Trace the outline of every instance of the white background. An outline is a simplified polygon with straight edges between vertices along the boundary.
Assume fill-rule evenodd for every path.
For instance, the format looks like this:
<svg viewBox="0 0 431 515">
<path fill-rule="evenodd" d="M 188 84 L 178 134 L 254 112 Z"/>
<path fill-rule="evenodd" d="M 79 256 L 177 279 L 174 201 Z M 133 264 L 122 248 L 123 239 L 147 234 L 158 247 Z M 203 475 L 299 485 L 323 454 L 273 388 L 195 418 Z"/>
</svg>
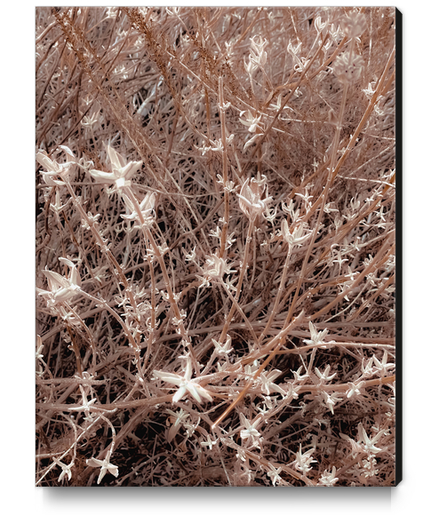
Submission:
<svg viewBox="0 0 431 515">
<path fill-rule="evenodd" d="M 398 262 L 398 271 L 403 273 L 403 430 L 404 453 L 403 482 L 396 488 L 366 489 L 284 489 L 280 488 L 208 489 L 156 489 L 34 488 L 34 350 L 35 346 L 34 273 L 35 262 L 34 197 L 34 4 L 30 2 L 9 2 L 1 8 L 0 54 L 1 128 L 0 190 L 1 194 L 0 285 L 0 382 L 0 468 L 1 504 L 6 513 L 62 514 L 117 513 L 154 512 L 158 515 L 171 514 L 255 514 L 278 513 L 347 515 L 427 512 L 429 480 L 430 394 L 429 390 L 431 333 L 427 327 L 430 320 L 430 265 L 429 245 L 431 167 L 430 162 L 430 94 L 431 8 L 426 1 L 399 0 L 396 5 L 403 14 L 403 116 L 403 188 L 397 192 L 403 196 L 403 220 L 398 222 L 404 238 L 402 268 Z M 296 1 L 294 5 L 322 5 L 318 3 Z M 330 5 L 358 5 L 353 3 L 331 1 Z M 259 3 L 234 2 L 238 5 L 253 6 Z M 372 5 L 394 5 L 385 1 Z M 107 5 L 96 1 L 89 5 Z M 284 5 L 273 1 L 270 5 Z"/>
</svg>

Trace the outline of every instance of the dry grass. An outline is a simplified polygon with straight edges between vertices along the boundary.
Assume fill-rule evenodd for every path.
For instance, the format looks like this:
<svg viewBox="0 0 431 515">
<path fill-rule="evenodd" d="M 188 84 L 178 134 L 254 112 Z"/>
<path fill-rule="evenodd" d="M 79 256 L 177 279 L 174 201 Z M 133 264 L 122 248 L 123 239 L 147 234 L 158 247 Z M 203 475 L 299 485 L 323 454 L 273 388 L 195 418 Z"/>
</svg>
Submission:
<svg viewBox="0 0 431 515">
<path fill-rule="evenodd" d="M 379 486 L 395 484 L 395 50 L 395 12 L 393 8 L 120 8 L 38 8 L 36 12 L 37 308 L 36 485 L 236 486 Z"/>
</svg>

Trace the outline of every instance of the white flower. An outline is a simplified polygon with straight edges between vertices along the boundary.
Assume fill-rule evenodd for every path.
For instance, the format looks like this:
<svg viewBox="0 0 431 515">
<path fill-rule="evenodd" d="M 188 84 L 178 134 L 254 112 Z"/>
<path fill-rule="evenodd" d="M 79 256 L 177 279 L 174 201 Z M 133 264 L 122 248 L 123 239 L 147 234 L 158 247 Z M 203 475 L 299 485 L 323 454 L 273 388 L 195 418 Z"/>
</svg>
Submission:
<svg viewBox="0 0 431 515">
<path fill-rule="evenodd" d="M 109 145 L 107 147 L 107 151 L 111 164 L 111 168 L 112 172 L 110 173 L 97 170 L 89 170 L 89 172 L 98 183 L 107 184 L 111 184 L 115 186 L 115 189 L 120 190 L 125 187 L 130 186 L 132 177 L 141 166 L 143 161 L 136 162 L 134 161 L 127 163 L 124 157 L 117 152 Z"/>
<path fill-rule="evenodd" d="M 295 381 L 299 381 L 300 382 L 304 380 L 309 377 L 308 373 L 305 371 L 306 373 L 303 375 L 302 376 L 300 375 L 303 367 L 302 364 L 297 371 L 293 371 L 292 369 L 292 372 L 294 376 Z"/>
<path fill-rule="evenodd" d="M 152 220 L 156 197 L 154 192 L 152 193 L 147 193 L 142 201 L 139 205 L 140 210 L 145 222 L 149 222 Z M 133 220 L 138 219 L 138 215 L 132 202 L 127 195 L 123 195 L 122 198 L 125 203 L 128 210 L 131 214 L 125 215 L 119 215 L 124 219 L 129 220 Z"/>
<path fill-rule="evenodd" d="M 239 203 L 240 209 L 252 220 L 261 215 L 267 209 L 267 205 L 272 201 L 272 197 L 261 198 L 265 192 L 265 186 L 262 187 L 262 181 L 258 181 L 253 178 L 245 181 L 238 196 L 240 200 Z"/>
<path fill-rule="evenodd" d="M 334 486 L 334 485 L 338 480 L 338 479 L 335 475 L 337 471 L 335 466 L 332 467 L 332 471 L 330 474 L 326 469 L 320 478 L 319 481 L 319 485 L 330 487 Z"/>
<path fill-rule="evenodd" d="M 379 453 L 382 449 L 377 447 L 375 445 L 383 434 L 385 434 L 385 430 L 379 431 L 373 438 L 369 438 L 364 429 L 362 423 L 358 423 L 358 437 L 356 442 L 345 434 L 340 433 L 341 438 L 349 442 L 352 446 L 352 454 L 354 458 L 358 454 L 366 452 L 369 455 L 373 455 Z"/>
<path fill-rule="evenodd" d="M 248 111 L 244 111 L 240 112 L 240 117 L 246 114 L 246 119 L 244 120 L 240 118 L 239 121 L 244 125 L 249 127 L 249 132 L 254 133 L 259 126 L 259 123 L 261 119 L 261 116 L 257 117 L 258 116 L 253 116 L 249 110 Z"/>
<path fill-rule="evenodd" d="M 358 425 L 358 443 L 363 442 L 366 453 L 375 454 L 383 450 L 375 446 L 381 436 L 384 432 L 383 430 L 377 433 L 374 437 L 370 439 L 366 433 L 361 422 Z"/>
<path fill-rule="evenodd" d="M 322 22 L 321 18 L 319 15 L 318 17 L 314 19 L 314 26 L 318 33 L 322 32 L 326 27 L 328 24 L 328 22 Z"/>
<path fill-rule="evenodd" d="M 196 245 L 191 252 L 189 253 L 191 254 L 185 254 L 185 260 L 188 262 L 196 262 Z"/>
<path fill-rule="evenodd" d="M 365 381 L 360 381 L 358 382 L 357 381 L 349 383 L 350 388 L 347 390 L 346 395 L 348 399 L 352 397 L 353 396 L 360 396 L 361 394 L 361 389 L 365 383 L 363 382 Z"/>
<path fill-rule="evenodd" d="M 251 439 L 252 443 L 252 447 L 259 447 L 262 439 L 261 435 L 256 428 L 261 421 L 261 417 L 257 417 L 253 423 L 252 423 L 246 419 L 243 413 L 240 414 L 241 425 L 246 428 L 240 431 L 240 437 L 244 440 Z"/>
<path fill-rule="evenodd" d="M 231 338 L 228 334 L 226 337 L 226 342 L 223 346 L 221 343 L 214 339 L 212 339 L 212 341 L 215 347 L 215 350 L 218 356 L 226 356 L 233 350 L 231 347 Z"/>
<path fill-rule="evenodd" d="M 294 66 L 295 71 L 299 71 L 302 72 L 305 68 L 308 62 L 308 60 L 304 58 L 299 57 L 298 55 L 301 45 L 302 47 L 302 42 L 299 42 L 297 46 L 295 48 L 292 44 L 290 40 L 287 48 L 287 52 L 291 55 L 293 59 L 296 64 Z"/>
<path fill-rule="evenodd" d="M 263 50 L 268 45 L 268 41 L 259 36 L 259 41 L 257 40 L 257 36 L 252 37 L 254 38 L 250 38 L 251 44 L 251 52 L 249 57 L 250 61 L 250 70 L 253 71 L 258 67 L 262 67 L 266 64 L 267 60 L 267 52 Z"/>
<path fill-rule="evenodd" d="M 70 408 L 68 409 L 71 411 L 84 411 L 85 415 L 85 420 L 90 421 L 92 420 L 91 410 L 94 409 L 92 406 L 97 400 L 98 399 L 94 398 L 89 401 L 88 402 L 87 397 L 82 386 L 80 384 L 79 386 L 81 391 L 82 399 L 82 405 L 78 407 Z"/>
<path fill-rule="evenodd" d="M 101 467 L 101 468 L 97 482 L 99 485 L 101 481 L 106 474 L 108 472 L 118 478 L 118 467 L 114 465 L 109 462 L 110 456 L 110 452 L 103 461 L 98 459 L 92 458 L 86 461 L 87 465 L 93 467 Z"/>
<path fill-rule="evenodd" d="M 199 403 L 202 402 L 201 396 L 209 401 L 212 401 L 212 397 L 207 390 L 198 384 L 200 378 L 191 379 L 192 373 L 192 364 L 190 359 L 188 356 L 184 377 L 178 374 L 159 371 L 154 371 L 154 375 L 164 381 L 175 385 L 179 387 L 172 400 L 174 404 L 178 402 L 189 392 Z"/>
<path fill-rule="evenodd" d="M 270 463 L 269 462 L 269 466 L 270 470 L 266 472 L 268 473 L 267 474 L 272 481 L 273 486 L 283 481 L 281 477 L 280 476 L 280 472 L 282 472 L 282 468 L 280 467 L 276 468 Z"/>
<path fill-rule="evenodd" d="M 267 395 L 274 392 L 280 393 L 281 395 L 285 396 L 286 393 L 281 387 L 274 383 L 275 379 L 281 374 L 281 370 L 274 370 L 270 372 L 262 372 L 259 378 L 259 382 L 261 383 L 261 387 L 262 391 Z"/>
<path fill-rule="evenodd" d="M 287 48 L 288 53 L 289 53 L 293 56 L 297 56 L 302 45 L 302 42 L 299 42 L 297 46 L 295 48 L 292 44 L 290 39 Z"/>
<path fill-rule="evenodd" d="M 363 13 L 357 12 L 354 12 L 347 14 L 345 18 L 341 20 L 340 27 L 343 32 L 349 37 L 354 38 L 361 36 L 367 27 L 367 22 L 366 17 Z"/>
<path fill-rule="evenodd" d="M 332 380 L 337 374 L 336 371 L 334 374 L 330 375 L 329 374 L 330 368 L 331 368 L 329 364 L 328 364 L 325 369 L 323 373 L 316 367 L 315 370 L 316 375 L 319 377 L 321 385 L 322 384 L 325 382 Z"/>
<path fill-rule="evenodd" d="M 215 441 L 211 440 L 211 438 L 209 434 L 207 434 L 207 438 L 206 441 L 201 441 L 200 444 L 202 447 L 206 447 L 210 449 L 208 450 L 212 450 L 213 446 L 217 444 L 218 440 L 218 438 L 217 437 Z"/>
<path fill-rule="evenodd" d="M 304 224 L 300 222 L 299 226 L 295 226 L 293 233 L 290 231 L 288 223 L 286 219 L 283 219 L 281 227 L 281 233 L 284 240 L 291 246 L 295 245 L 300 246 L 311 236 L 311 232 L 303 235 L 304 229 Z"/>
<path fill-rule="evenodd" d="M 203 271 L 204 272 L 203 277 L 199 277 L 202 281 L 201 287 L 208 285 L 210 281 L 217 280 L 222 281 L 225 274 L 229 274 L 235 271 L 235 270 L 228 268 L 226 260 L 215 255 L 211 255 L 210 257 L 206 259 L 206 263 L 205 267 Z"/>
<path fill-rule="evenodd" d="M 323 391 L 321 395 L 323 396 L 323 400 L 333 415 L 334 413 L 334 407 L 342 398 L 337 395 L 337 393 L 333 393 L 330 395 L 325 391 Z"/>
<path fill-rule="evenodd" d="M 344 440 L 350 443 L 352 447 L 352 451 L 351 452 L 354 459 L 358 454 L 363 453 L 363 449 L 361 445 L 347 435 L 340 433 L 340 437 Z"/>
<path fill-rule="evenodd" d="M 182 425 L 189 416 L 190 415 L 181 408 L 178 412 L 174 412 L 171 410 L 166 410 L 168 413 L 172 415 L 171 421 L 174 420 L 174 426 L 178 426 Z"/>
<path fill-rule="evenodd" d="M 314 446 L 308 451 L 302 454 L 302 444 L 300 444 L 300 449 L 296 454 L 296 458 L 293 464 L 297 470 L 305 474 L 309 472 L 313 468 L 309 465 L 317 461 L 313 459 L 312 454 L 315 450 Z"/>
<path fill-rule="evenodd" d="M 59 185 L 64 185 L 64 182 L 58 179 L 54 179 L 54 177 L 59 176 L 60 178 L 65 177 L 68 173 L 72 165 L 77 163 L 74 155 L 72 151 L 66 146 L 61 145 L 59 146 L 66 154 L 67 163 L 60 164 L 48 157 L 48 155 L 44 152 L 37 152 L 36 157 L 37 162 L 49 171 L 47 172 L 41 172 L 43 177 L 46 184 L 50 186 Z"/>
<path fill-rule="evenodd" d="M 95 112 L 88 116 L 84 116 L 81 122 L 81 125 L 84 127 L 90 127 L 97 123 L 98 121 L 99 112 Z"/>
<path fill-rule="evenodd" d="M 365 377 L 371 377 L 376 372 L 372 365 L 373 365 L 373 359 L 371 358 L 365 363 L 365 358 L 363 358 L 362 365 L 361 364 L 362 375 Z"/>
<path fill-rule="evenodd" d="M 47 278 L 50 291 L 40 291 L 38 295 L 44 295 L 48 297 L 50 302 L 54 304 L 57 302 L 62 302 L 71 300 L 74 296 L 80 292 L 81 281 L 76 268 L 76 265 L 66 258 L 61 257 L 58 259 L 68 265 L 71 269 L 70 278 L 66 278 L 56 272 L 46 270 L 42 271 Z"/>
<path fill-rule="evenodd" d="M 62 471 L 58 479 L 58 482 L 62 481 L 65 476 L 67 476 L 69 482 L 72 477 L 72 474 L 71 469 L 74 465 L 74 464 L 73 460 L 68 466 L 55 458 L 53 458 L 53 460 L 56 464 L 62 468 Z"/>
<path fill-rule="evenodd" d="M 325 342 L 323 341 L 327 334 L 328 334 L 328 330 L 326 329 L 320 332 L 317 332 L 316 328 L 314 326 L 310 320 L 309 325 L 311 339 L 306 339 L 302 340 L 308 345 L 317 345 L 317 344 L 321 345 L 323 349 L 327 348 L 325 344 L 335 343 L 333 340 L 329 342 Z"/>
<path fill-rule="evenodd" d="M 389 363 L 387 362 L 388 358 L 388 354 L 386 350 L 385 349 L 384 354 L 384 355 L 381 363 L 373 354 L 372 358 L 375 364 L 375 367 L 377 371 L 382 372 L 385 374 L 395 367 L 395 363 Z"/>
<path fill-rule="evenodd" d="M 51 210 L 58 214 L 59 213 L 65 209 L 67 205 L 71 202 L 72 198 L 69 198 L 65 204 L 61 204 L 61 197 L 59 192 L 59 188 L 57 188 L 56 191 L 55 198 L 55 202 L 54 204 L 50 203 L 50 206 Z"/>
<path fill-rule="evenodd" d="M 337 57 L 333 66 L 333 71 L 336 76 L 340 82 L 344 83 L 348 83 L 352 81 L 357 81 L 361 77 L 362 71 L 364 67 L 364 61 L 362 57 L 358 55 L 352 54 L 345 52 Z"/>
</svg>

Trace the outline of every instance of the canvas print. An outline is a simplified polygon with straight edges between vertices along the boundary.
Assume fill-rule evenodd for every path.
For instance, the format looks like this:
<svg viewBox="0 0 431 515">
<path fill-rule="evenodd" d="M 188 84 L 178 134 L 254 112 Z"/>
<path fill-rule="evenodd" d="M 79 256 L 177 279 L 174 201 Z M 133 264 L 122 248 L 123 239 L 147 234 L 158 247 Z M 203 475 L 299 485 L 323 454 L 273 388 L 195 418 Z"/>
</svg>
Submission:
<svg viewBox="0 0 431 515">
<path fill-rule="evenodd" d="M 356 487 L 395 486 L 400 478 L 399 436 L 396 432 L 396 318 L 400 314 L 395 299 L 397 129 L 400 16 L 393 7 L 85 7 L 40 7 L 35 10 L 36 329 L 35 478 L 36 486 L 161 486 Z"/>
</svg>

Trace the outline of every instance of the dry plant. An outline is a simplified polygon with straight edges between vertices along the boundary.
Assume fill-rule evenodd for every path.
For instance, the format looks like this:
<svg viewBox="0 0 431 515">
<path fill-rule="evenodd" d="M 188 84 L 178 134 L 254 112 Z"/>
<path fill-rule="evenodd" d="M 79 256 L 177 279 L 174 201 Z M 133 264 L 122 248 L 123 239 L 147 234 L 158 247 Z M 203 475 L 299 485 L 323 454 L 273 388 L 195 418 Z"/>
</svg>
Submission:
<svg viewBox="0 0 431 515">
<path fill-rule="evenodd" d="M 153 486 L 384 486 L 395 484 L 395 8 L 353 8 L 159 8 L 36 8 L 37 316 L 36 367 L 36 484 L 40 486 L 72 485 Z"/>
</svg>

